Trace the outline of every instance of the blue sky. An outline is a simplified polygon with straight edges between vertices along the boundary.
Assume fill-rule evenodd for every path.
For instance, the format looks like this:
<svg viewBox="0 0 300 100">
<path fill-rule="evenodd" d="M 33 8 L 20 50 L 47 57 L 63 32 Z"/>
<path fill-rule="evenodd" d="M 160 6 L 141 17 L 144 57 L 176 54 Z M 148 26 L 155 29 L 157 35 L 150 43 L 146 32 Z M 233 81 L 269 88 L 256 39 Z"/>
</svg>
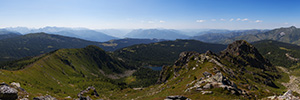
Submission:
<svg viewBox="0 0 300 100">
<path fill-rule="evenodd" d="M 38 28 L 47 26 L 70 27 L 84 27 L 94 29 L 106 29 L 110 28 L 119 29 L 155 28 L 178 29 L 208 29 L 206 28 L 215 29 L 269 29 L 281 27 L 296 26 L 300 26 L 300 0 L 0 0 L 0 27 L 14 27 L 21 26 L 33 28 Z"/>
</svg>

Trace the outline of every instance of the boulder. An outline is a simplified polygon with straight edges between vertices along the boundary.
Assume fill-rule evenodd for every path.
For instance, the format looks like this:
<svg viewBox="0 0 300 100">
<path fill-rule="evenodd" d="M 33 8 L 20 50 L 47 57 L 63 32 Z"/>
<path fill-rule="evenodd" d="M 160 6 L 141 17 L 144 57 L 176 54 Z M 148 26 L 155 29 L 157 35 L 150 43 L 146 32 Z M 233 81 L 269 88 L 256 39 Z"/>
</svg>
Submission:
<svg viewBox="0 0 300 100">
<path fill-rule="evenodd" d="M 5 100 L 14 100 L 18 98 L 18 91 L 16 89 L 12 88 L 7 85 L 4 85 L 0 86 L 0 99 Z"/>
<path fill-rule="evenodd" d="M 10 83 L 10 85 L 20 88 L 21 87 L 20 83 L 19 83 L 14 82 Z"/>
<path fill-rule="evenodd" d="M 11 85 L 19 88 L 21 87 L 20 84 L 21 83 L 12 82 Z"/>
<path fill-rule="evenodd" d="M 203 95 L 204 94 L 212 94 L 214 92 L 210 91 L 201 91 Z"/>
<path fill-rule="evenodd" d="M 34 97 L 33 100 L 58 100 L 56 98 L 51 96 L 52 95 L 45 95 L 47 96 Z"/>
<path fill-rule="evenodd" d="M 19 100 L 30 100 L 27 98 L 22 98 Z"/>
<path fill-rule="evenodd" d="M 183 96 L 177 95 L 175 96 L 171 96 L 165 97 L 167 98 L 163 100 L 192 100 L 188 98 Z"/>
</svg>

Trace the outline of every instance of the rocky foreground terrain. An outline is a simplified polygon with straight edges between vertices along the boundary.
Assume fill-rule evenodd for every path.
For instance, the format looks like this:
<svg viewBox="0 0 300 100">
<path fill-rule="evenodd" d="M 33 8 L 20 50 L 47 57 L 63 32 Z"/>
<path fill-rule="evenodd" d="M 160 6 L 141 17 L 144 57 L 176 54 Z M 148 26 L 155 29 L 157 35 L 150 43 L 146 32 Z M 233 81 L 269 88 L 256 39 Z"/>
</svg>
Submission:
<svg viewBox="0 0 300 100">
<path fill-rule="evenodd" d="M 0 98 L 3 100 L 17 100 L 15 99 L 24 100 L 29 100 L 29 96 L 27 92 L 21 86 L 20 88 L 20 84 L 14 82 L 9 85 L 5 83 L 1 83 L 0 86 Z M 91 97 L 99 97 L 99 95 L 96 90 L 95 87 L 91 86 L 89 87 L 77 94 L 78 98 L 73 98 L 75 100 L 92 100 Z M 34 97 L 33 100 L 57 100 L 56 98 L 51 96 L 52 95 L 46 95 L 42 96 Z M 69 96 L 64 99 L 72 99 L 71 96 L 70 98 Z"/>
</svg>

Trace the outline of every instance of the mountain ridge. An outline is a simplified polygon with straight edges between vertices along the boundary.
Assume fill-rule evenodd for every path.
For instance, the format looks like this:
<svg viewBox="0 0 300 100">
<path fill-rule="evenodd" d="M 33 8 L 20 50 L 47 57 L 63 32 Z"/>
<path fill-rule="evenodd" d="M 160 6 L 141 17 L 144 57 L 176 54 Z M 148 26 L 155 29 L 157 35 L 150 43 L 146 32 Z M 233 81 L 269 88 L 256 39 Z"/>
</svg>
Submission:
<svg viewBox="0 0 300 100">
<path fill-rule="evenodd" d="M 106 41 L 113 39 L 117 39 L 117 38 L 97 31 L 85 28 L 74 28 L 60 27 L 56 27 L 46 26 L 46 27 L 35 29 L 31 29 L 24 27 L 6 28 L 4 29 L 14 31 L 18 31 L 23 34 L 35 33 L 39 33 L 41 32 L 53 34 L 61 35 L 65 36 L 74 37 L 82 39 L 85 39 L 91 41 L 103 42 Z"/>
<path fill-rule="evenodd" d="M 29 97 L 33 97 L 41 94 L 50 94 L 56 97 L 62 97 L 71 96 L 76 99 L 76 93 L 78 93 L 85 88 L 92 85 L 99 89 L 101 88 L 103 91 L 98 92 L 103 93 L 105 89 L 106 91 L 114 90 L 118 90 L 122 88 L 122 82 L 112 79 L 111 76 L 117 78 L 126 77 L 120 74 L 122 74 L 129 70 L 133 70 L 136 68 L 128 66 L 124 63 L 114 58 L 109 55 L 102 49 L 96 46 L 86 46 L 88 47 L 77 49 L 60 49 L 46 54 L 42 56 L 37 57 L 38 59 L 32 62 L 30 61 L 33 59 L 22 61 L 29 64 L 16 66 L 22 68 L 17 70 L 12 71 L 6 70 L 1 70 L 0 81 L 7 83 L 14 82 L 16 81 L 22 84 L 22 88 L 29 92 Z"/>
<path fill-rule="evenodd" d="M 253 42 L 263 40 L 274 40 L 283 42 L 287 43 L 296 44 L 300 44 L 300 40 L 299 39 L 300 35 L 297 33 L 300 33 L 300 29 L 296 28 L 295 26 L 291 26 L 291 27 L 284 28 L 284 27 L 271 30 L 263 33 L 257 34 L 252 34 L 244 35 L 225 40 L 219 42 L 227 44 L 231 43 L 236 40 L 245 40 L 249 42 Z"/>
</svg>

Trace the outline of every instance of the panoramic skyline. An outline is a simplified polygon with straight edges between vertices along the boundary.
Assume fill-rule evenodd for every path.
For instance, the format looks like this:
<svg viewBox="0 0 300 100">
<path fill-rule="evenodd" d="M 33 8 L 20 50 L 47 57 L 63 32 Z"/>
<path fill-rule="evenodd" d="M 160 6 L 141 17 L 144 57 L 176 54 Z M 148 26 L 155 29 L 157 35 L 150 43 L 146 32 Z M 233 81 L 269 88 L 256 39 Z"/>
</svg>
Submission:
<svg viewBox="0 0 300 100">
<path fill-rule="evenodd" d="M 19 27 L 39 28 L 47 26 L 68 27 L 83 27 L 93 29 L 126 29 L 149 28 L 183 29 L 270 29 L 274 28 L 294 26 L 298 27 L 300 24 L 299 20 L 300 16 L 299 12 L 300 8 L 298 5 L 300 1 L 294 0 L 0 0 L 0 28 L 9 27 Z"/>
</svg>

